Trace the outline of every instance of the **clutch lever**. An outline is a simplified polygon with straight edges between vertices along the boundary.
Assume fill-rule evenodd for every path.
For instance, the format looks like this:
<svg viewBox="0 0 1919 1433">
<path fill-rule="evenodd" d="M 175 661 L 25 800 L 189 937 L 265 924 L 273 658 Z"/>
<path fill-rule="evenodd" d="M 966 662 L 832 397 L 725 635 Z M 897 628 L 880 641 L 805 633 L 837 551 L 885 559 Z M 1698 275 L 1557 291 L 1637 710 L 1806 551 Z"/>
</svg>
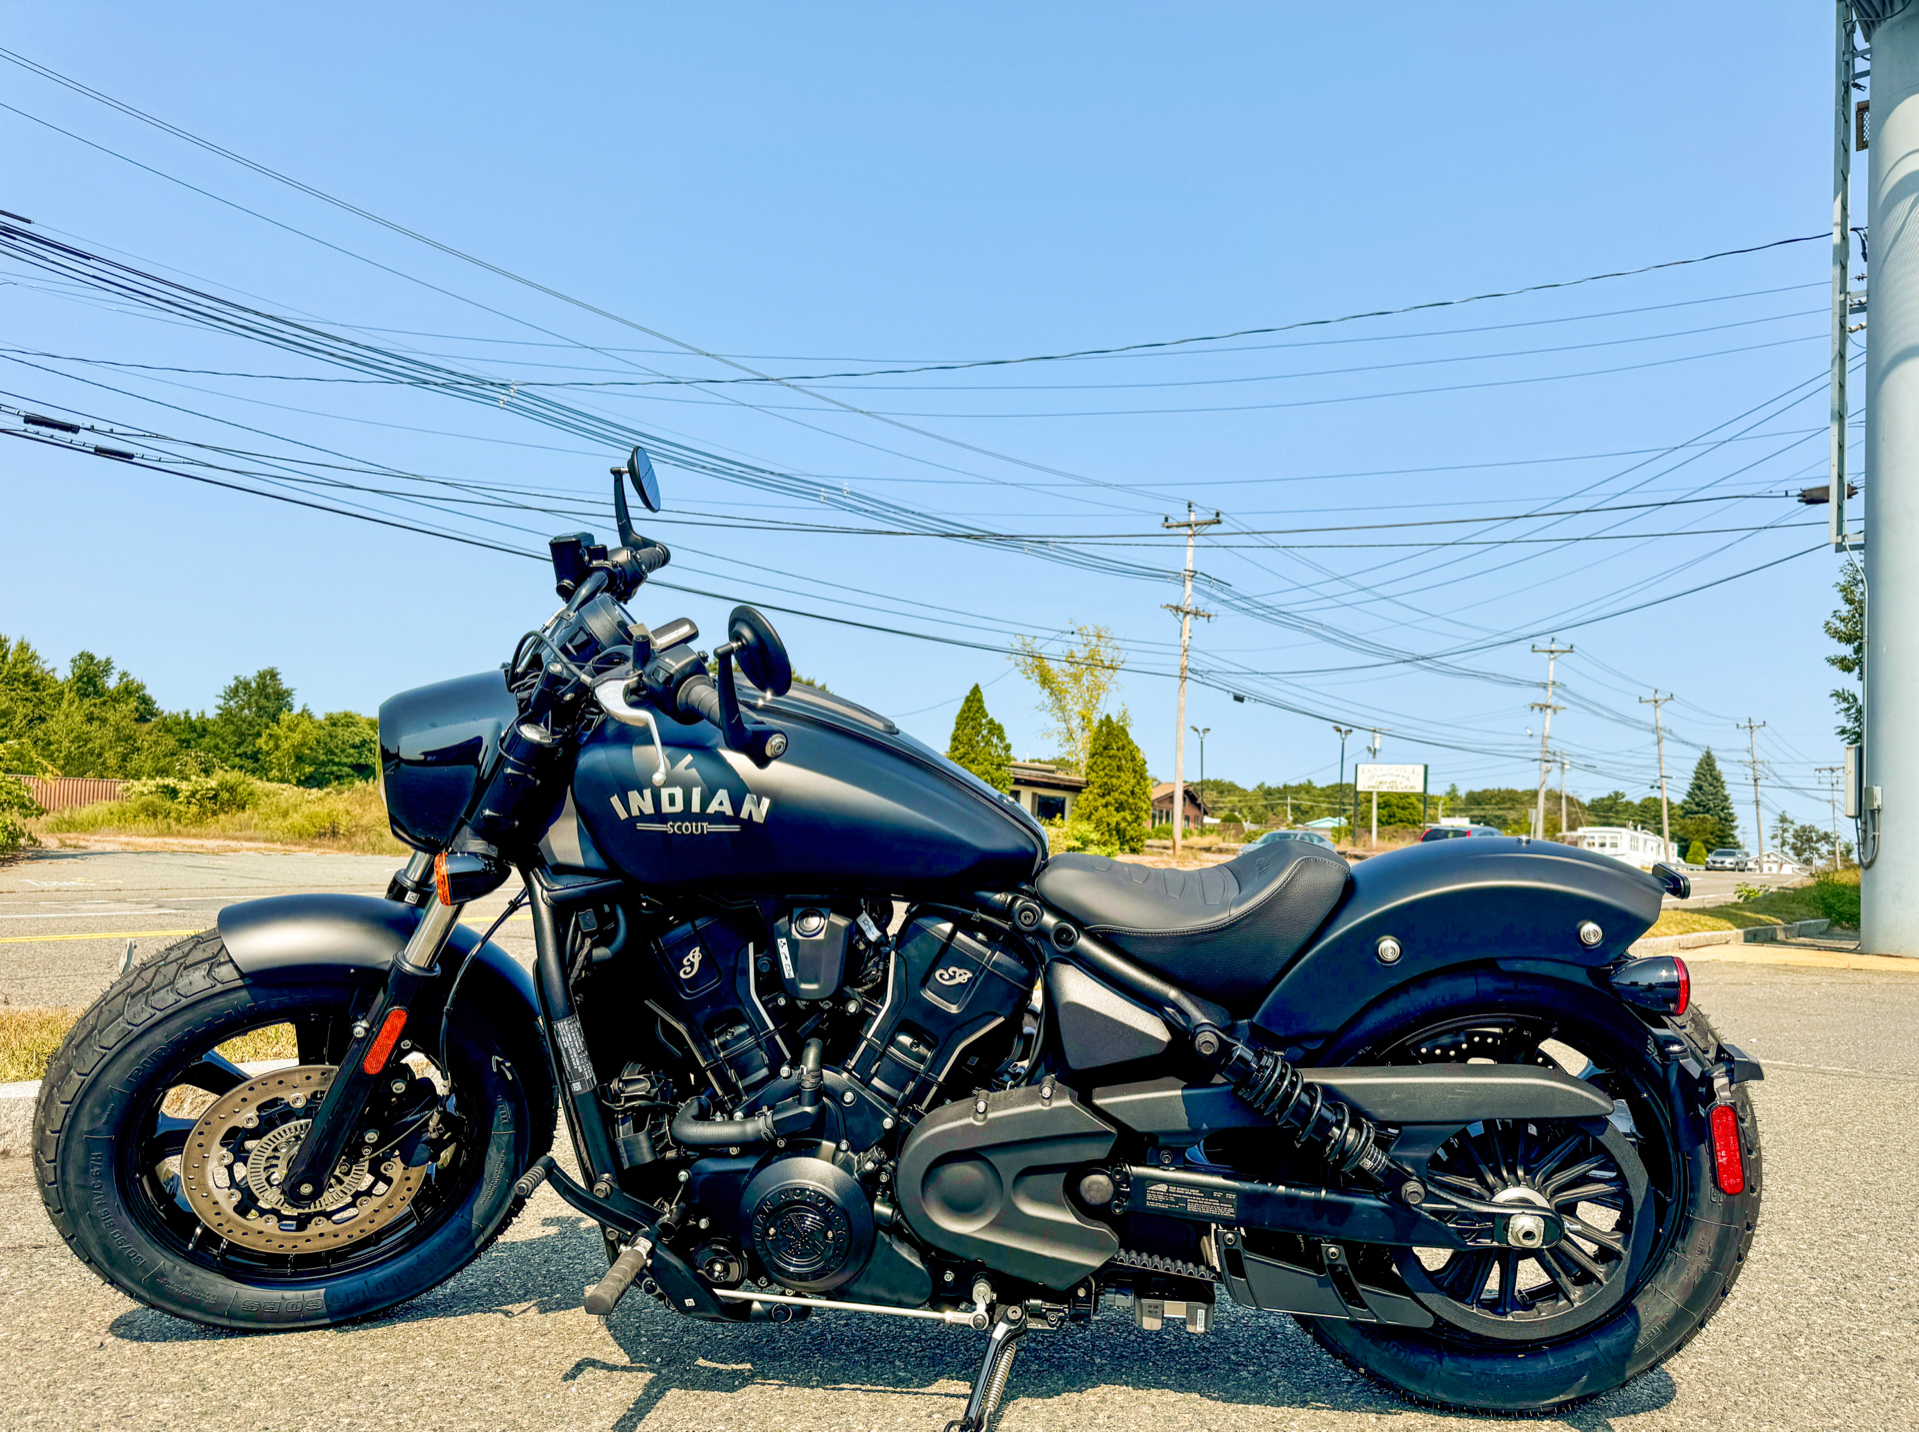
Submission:
<svg viewBox="0 0 1919 1433">
<path fill-rule="evenodd" d="M 629 676 L 613 676 L 599 683 L 593 688 L 595 698 L 607 715 L 624 725 L 645 728 L 650 732 L 656 755 L 657 767 L 650 782 L 657 787 L 665 785 L 668 773 L 663 741 L 653 712 L 649 708 L 633 706 L 626 698 L 626 689 L 633 678 Z"/>
</svg>

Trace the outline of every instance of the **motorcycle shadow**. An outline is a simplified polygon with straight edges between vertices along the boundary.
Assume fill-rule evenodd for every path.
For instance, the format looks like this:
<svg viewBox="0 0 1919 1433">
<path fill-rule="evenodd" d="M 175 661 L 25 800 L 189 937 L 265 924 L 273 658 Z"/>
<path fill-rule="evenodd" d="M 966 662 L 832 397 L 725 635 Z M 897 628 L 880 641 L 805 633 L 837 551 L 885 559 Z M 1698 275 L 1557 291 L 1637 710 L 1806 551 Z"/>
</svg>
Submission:
<svg viewBox="0 0 1919 1433">
<path fill-rule="evenodd" d="M 985 1344 L 978 1334 L 928 1323 L 854 1314 L 825 1314 L 788 1324 L 699 1325 L 634 1299 L 608 1319 L 608 1332 L 628 1358 L 624 1365 L 583 1358 L 562 1377 L 567 1382 L 589 1373 L 645 1377 L 645 1386 L 611 1428 L 676 1427 L 706 1398 L 754 1399 L 745 1426 L 937 1427 L 960 1413 Z M 1133 1428 L 1157 1426 L 1336 1427 L 1342 1414 L 1363 1422 L 1416 1410 L 1422 1424 L 1488 1424 L 1489 1419 L 1414 1405 L 1327 1355 L 1292 1318 L 1222 1306 L 1212 1334 L 1139 1331 L 1123 1305 L 1110 1306 L 1089 1326 L 1024 1339 L 996 1428 Z M 1613 1420 L 1654 1412 L 1673 1401 L 1677 1384 L 1662 1367 L 1547 1424 L 1593 1433 L 1613 1429 Z M 1537 1417 L 1510 1419 L 1513 1427 L 1539 1428 Z"/>
<path fill-rule="evenodd" d="M 616 1430 L 685 1426 L 697 1411 L 738 1426 L 937 1427 L 959 1415 L 984 1348 L 983 1337 L 969 1330 L 873 1315 L 823 1313 L 787 1324 L 715 1324 L 683 1319 L 636 1289 L 605 1322 L 605 1331 L 624 1359 L 580 1357 L 559 1377 L 562 1384 L 606 1378 L 637 1382 L 627 1406 L 605 1426 Z M 1215 1330 L 1204 1336 L 1137 1330 L 1123 1303 L 1109 1303 L 1090 1326 L 1033 1334 L 1023 1341 L 997 1427 L 1336 1426 L 1342 1417 L 1365 1422 L 1415 1411 L 1410 1404 L 1327 1355 L 1293 1319 L 1220 1304 Z M 588 1223 L 558 1208 L 530 1210 L 502 1240 L 450 1282 L 382 1316 L 338 1328 L 334 1338 L 480 1314 L 504 1320 L 574 1314 L 606 1265 Z M 1672 1402 L 1677 1385 L 1663 1368 L 1554 1420 L 1555 1425 L 1599 1433 L 1621 1418 L 1653 1412 Z M 113 1337 L 141 1344 L 267 1336 L 216 1332 L 143 1307 L 120 1314 L 108 1326 Z M 1421 1424 L 1464 1422 L 1469 1417 L 1417 1406 Z M 484 1337 L 473 1344 L 477 1358 L 499 1345 Z M 1538 1420 L 1513 1419 L 1514 1426 L 1538 1427 Z"/>
</svg>

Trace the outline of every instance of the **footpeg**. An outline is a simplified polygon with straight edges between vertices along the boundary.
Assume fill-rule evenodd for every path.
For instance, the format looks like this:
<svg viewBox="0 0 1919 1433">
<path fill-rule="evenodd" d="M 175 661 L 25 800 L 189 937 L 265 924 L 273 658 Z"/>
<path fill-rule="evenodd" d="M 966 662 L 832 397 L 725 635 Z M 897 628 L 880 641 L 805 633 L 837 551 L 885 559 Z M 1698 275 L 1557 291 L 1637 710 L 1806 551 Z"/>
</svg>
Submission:
<svg viewBox="0 0 1919 1433">
<path fill-rule="evenodd" d="M 600 1282 L 586 1294 L 584 1304 L 587 1313 L 599 1317 L 610 1314 L 648 1264 L 654 1247 L 650 1240 L 641 1235 L 624 1247 L 619 1256 Z"/>
</svg>

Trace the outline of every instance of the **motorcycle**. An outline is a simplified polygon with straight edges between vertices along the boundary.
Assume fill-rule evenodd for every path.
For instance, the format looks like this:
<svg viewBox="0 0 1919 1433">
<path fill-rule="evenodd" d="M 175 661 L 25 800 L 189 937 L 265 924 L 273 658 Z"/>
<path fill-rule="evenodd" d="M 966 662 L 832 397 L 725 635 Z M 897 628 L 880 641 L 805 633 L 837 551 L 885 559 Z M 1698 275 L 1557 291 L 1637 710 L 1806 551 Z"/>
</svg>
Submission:
<svg viewBox="0 0 1919 1433">
<path fill-rule="evenodd" d="M 613 471 L 618 547 L 578 532 L 550 542 L 560 609 L 500 669 L 399 694 L 379 714 L 384 793 L 394 834 L 414 852 L 383 898 L 300 894 L 227 906 L 215 927 L 128 969 L 84 1016 L 53 1060 L 35 1111 L 35 1166 L 52 1222 L 77 1255 L 134 1299 L 197 1323 L 244 1331 L 326 1326 L 379 1313 L 444 1282 L 486 1249 L 543 1183 L 600 1230 L 609 1268 L 584 1305 L 605 1316 L 634 1288 L 688 1319 L 780 1322 L 849 1312 L 930 1321 L 987 1336 L 960 1429 L 989 1425 L 1021 1340 L 1085 1326 L 1106 1299 L 1127 1301 L 1140 1327 L 1211 1331 L 1218 1301 L 1296 1317 L 1329 1352 L 1414 1400 L 1466 1410 L 1542 1413 L 1617 1387 L 1680 1350 L 1725 1299 L 1741 1269 L 1759 1214 L 1762 1156 L 1747 1086 L 1763 1072 L 1695 1007 L 1682 961 L 1628 952 L 1687 878 L 1524 837 L 1424 844 L 1354 864 L 1308 842 L 1267 843 L 1205 870 L 1157 870 L 1086 854 L 1052 855 L 1033 815 L 870 710 L 801 683 L 771 622 L 742 605 L 710 653 L 687 618 L 648 628 L 625 605 L 670 554 L 634 529 L 626 491 L 657 513 L 658 480 L 639 449 Z M 537 950 L 530 973 L 461 914 L 515 877 Z M 293 1058 L 242 1068 L 235 1043 L 274 1029 Z M 552 1153 L 557 1110 L 577 1176 Z"/>
</svg>

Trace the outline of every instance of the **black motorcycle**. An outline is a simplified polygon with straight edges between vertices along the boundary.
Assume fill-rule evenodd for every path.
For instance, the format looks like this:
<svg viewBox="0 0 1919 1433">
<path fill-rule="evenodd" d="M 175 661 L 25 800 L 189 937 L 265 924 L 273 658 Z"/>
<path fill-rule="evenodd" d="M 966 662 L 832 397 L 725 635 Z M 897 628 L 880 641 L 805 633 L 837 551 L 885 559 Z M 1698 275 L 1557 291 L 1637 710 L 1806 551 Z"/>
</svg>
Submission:
<svg viewBox="0 0 1919 1433">
<path fill-rule="evenodd" d="M 1018 1340 L 1084 1325 L 1107 1295 L 1127 1300 L 1140 1327 L 1210 1331 L 1217 1299 L 1296 1316 L 1331 1353 L 1419 1401 L 1467 1409 L 1542 1412 L 1616 1387 L 1681 1349 L 1728 1294 L 1750 1246 L 1761 1200 L 1759 1137 L 1744 1085 L 1762 1072 L 1692 1007 L 1682 963 L 1628 954 L 1685 876 L 1522 837 L 1425 844 L 1356 865 L 1304 842 L 1267 843 L 1204 871 L 1158 870 L 1049 848 L 1029 813 L 870 710 L 793 681 L 782 641 L 761 613 L 740 606 L 711 653 L 685 618 L 649 629 L 622 605 L 670 555 L 633 529 L 624 488 L 659 510 L 652 467 L 638 449 L 613 478 L 619 547 L 576 533 L 550 543 L 561 607 L 500 669 L 399 694 L 379 714 L 385 797 L 395 834 L 415 852 L 385 897 L 287 896 L 228 906 L 216 927 L 128 970 L 82 1019 L 53 1061 L 36 1109 L 35 1164 L 55 1226 L 78 1255 L 136 1300 L 229 1330 L 316 1327 L 364 1317 L 426 1292 L 477 1257 L 543 1183 L 600 1228 L 610 1268 L 585 1303 L 604 1316 L 634 1287 L 690 1319 L 775 1322 L 846 1311 L 933 1321 L 987 1335 L 962 1428 L 983 1428 L 1000 1402 Z M 464 906 L 518 876 L 538 952 L 531 972 L 458 921 Z M 298 1059 L 241 1068 L 233 1041 L 289 1025 Z M 568 1167 L 550 1153 L 556 1107 L 571 1137 Z"/>
</svg>

